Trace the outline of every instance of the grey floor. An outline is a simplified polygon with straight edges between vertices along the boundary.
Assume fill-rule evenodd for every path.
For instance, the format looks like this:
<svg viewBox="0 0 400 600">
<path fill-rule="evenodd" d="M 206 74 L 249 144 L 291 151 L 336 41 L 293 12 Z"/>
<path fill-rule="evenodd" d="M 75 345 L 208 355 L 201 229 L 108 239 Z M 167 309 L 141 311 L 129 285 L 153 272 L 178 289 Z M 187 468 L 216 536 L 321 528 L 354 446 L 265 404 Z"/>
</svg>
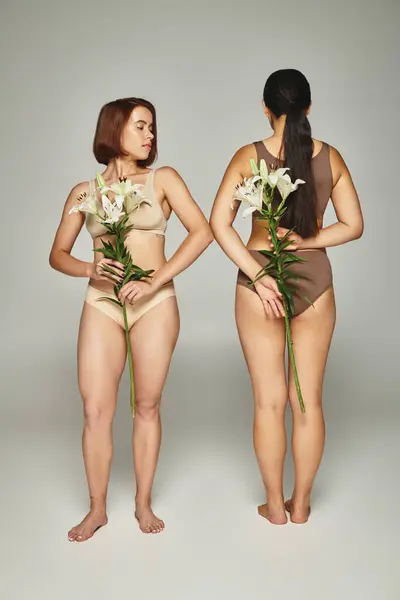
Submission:
<svg viewBox="0 0 400 600">
<path fill-rule="evenodd" d="M 392 390 L 377 398 L 365 374 L 364 386 L 339 385 L 339 371 L 346 372 L 346 356 L 336 356 L 334 345 L 327 373 L 325 400 L 328 433 L 325 455 L 315 488 L 312 518 L 306 526 L 275 527 L 258 517 L 256 507 L 264 497 L 253 454 L 251 438 L 252 404 L 248 378 L 237 343 L 208 350 L 188 347 L 184 341 L 178 345 L 165 392 L 163 412 L 164 439 L 154 496 L 155 511 L 166 521 L 166 531 L 157 537 L 140 534 L 132 515 L 132 461 L 130 449 L 130 418 L 127 397 L 127 377 L 123 382 L 115 426 L 115 454 L 109 496 L 109 524 L 85 545 L 69 544 L 66 530 L 84 515 L 87 505 L 85 481 L 80 449 L 81 409 L 76 387 L 72 337 L 60 354 L 37 359 L 34 352 L 21 374 L 20 356 L 9 356 L 2 367 L 7 369 L 0 446 L 2 470 L 1 553 L 1 600 L 102 599 L 135 597 L 174 600 L 268 598 L 322 600 L 350 599 L 395 600 L 400 597 L 398 565 L 399 533 L 397 500 L 400 495 L 398 409 L 382 410 Z M 288 457 L 285 487 L 290 494 L 293 467 Z"/>
</svg>

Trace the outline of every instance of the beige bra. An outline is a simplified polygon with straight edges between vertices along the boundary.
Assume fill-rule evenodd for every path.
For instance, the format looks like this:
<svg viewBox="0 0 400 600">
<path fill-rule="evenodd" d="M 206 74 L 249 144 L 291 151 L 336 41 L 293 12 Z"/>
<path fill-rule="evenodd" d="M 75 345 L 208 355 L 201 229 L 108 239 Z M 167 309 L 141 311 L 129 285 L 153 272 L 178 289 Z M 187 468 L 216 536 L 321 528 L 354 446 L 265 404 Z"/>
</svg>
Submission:
<svg viewBox="0 0 400 600">
<path fill-rule="evenodd" d="M 164 236 L 167 226 L 167 221 L 165 217 L 161 206 L 155 197 L 154 184 L 154 170 L 152 170 L 147 179 L 142 192 L 152 205 L 145 203 L 141 204 L 138 209 L 131 212 L 129 216 L 129 224 L 133 226 L 133 229 Z M 103 235 L 107 234 L 107 230 L 102 223 L 100 223 L 97 216 L 90 213 L 86 213 L 86 218 L 85 222 L 87 230 L 93 239 Z M 93 190 L 94 182 L 89 181 L 89 195 Z"/>
</svg>

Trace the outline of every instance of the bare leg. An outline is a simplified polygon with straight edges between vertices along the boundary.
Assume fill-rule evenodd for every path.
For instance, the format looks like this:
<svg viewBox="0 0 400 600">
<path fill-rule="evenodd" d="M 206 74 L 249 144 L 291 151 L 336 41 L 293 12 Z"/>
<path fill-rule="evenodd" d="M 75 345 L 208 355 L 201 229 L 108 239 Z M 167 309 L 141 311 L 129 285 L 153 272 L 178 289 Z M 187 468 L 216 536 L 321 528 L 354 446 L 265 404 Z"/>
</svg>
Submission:
<svg viewBox="0 0 400 600">
<path fill-rule="evenodd" d="M 322 407 L 322 391 L 325 368 L 335 323 L 335 304 L 333 291 L 331 287 L 315 302 L 314 307 L 310 307 L 301 315 L 292 320 L 292 333 L 296 362 L 306 410 L 305 414 L 301 413 L 292 374 L 289 374 L 289 394 L 293 417 L 293 426 L 292 447 L 295 469 L 295 485 L 292 497 L 286 504 L 293 522 L 302 523 L 307 521 L 310 511 L 310 496 L 315 477 L 322 458 L 325 436 L 325 426 Z"/>
<path fill-rule="evenodd" d="M 126 355 L 126 345 L 122 328 L 96 308 L 85 303 L 81 321 L 78 345 L 78 359 L 79 385 L 84 405 L 83 453 L 90 496 L 90 511 L 80 524 L 73 528 L 68 534 L 69 541 L 84 541 L 91 537 L 96 530 L 107 523 L 106 506 L 106 497 L 113 451 L 112 426 L 116 405 L 118 385 L 124 367 Z"/>
<path fill-rule="evenodd" d="M 269 319 L 266 315 L 258 295 L 242 286 L 237 286 L 236 297 L 236 319 L 240 340 L 251 378 L 253 388 L 255 405 L 254 434 L 254 446 L 264 485 L 266 489 L 268 503 L 259 507 L 259 513 L 275 524 L 283 524 L 287 522 L 283 496 L 283 469 L 286 449 L 285 412 L 288 396 L 285 374 L 284 354 L 285 350 L 285 332 L 283 319 Z"/>
<path fill-rule="evenodd" d="M 155 516 L 151 508 L 151 493 L 160 449 L 161 437 L 160 405 L 162 392 L 167 376 L 173 351 L 177 342 L 179 331 L 179 315 L 175 296 L 161 302 L 143 316 L 139 320 L 131 329 L 131 338 L 134 368 L 136 404 L 136 411 L 133 432 L 133 447 L 136 484 L 136 506 L 135 515 L 139 523 L 141 530 L 147 533 L 159 533 L 164 527 L 164 523 Z"/>
</svg>

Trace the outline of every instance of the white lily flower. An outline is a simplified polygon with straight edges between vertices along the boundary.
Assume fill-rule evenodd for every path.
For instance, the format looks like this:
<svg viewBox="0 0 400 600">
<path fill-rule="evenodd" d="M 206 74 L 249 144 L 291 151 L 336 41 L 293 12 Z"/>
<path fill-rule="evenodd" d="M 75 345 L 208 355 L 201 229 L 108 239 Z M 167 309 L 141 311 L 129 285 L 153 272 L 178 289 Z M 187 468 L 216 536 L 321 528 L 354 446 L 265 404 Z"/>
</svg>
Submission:
<svg viewBox="0 0 400 600">
<path fill-rule="evenodd" d="M 134 193 L 133 195 L 126 196 L 124 202 L 125 209 L 127 214 L 129 214 L 135 210 L 139 209 L 142 204 L 147 204 L 151 206 L 153 203 L 139 192 L 139 194 Z"/>
<path fill-rule="evenodd" d="M 140 190 L 144 187 L 143 184 L 132 184 L 131 180 L 127 180 L 119 183 L 115 183 L 111 184 L 110 188 L 114 193 L 116 195 L 124 196 L 135 194 L 140 194 Z"/>
<path fill-rule="evenodd" d="M 112 203 L 106 195 L 102 193 L 102 205 L 105 213 L 106 219 L 104 219 L 104 223 L 117 223 L 124 214 L 126 213 L 122 211 L 122 207 L 120 207 L 116 204 Z"/>
<path fill-rule="evenodd" d="M 297 190 L 299 185 L 305 183 L 305 181 L 298 179 L 292 184 L 289 174 L 285 174 L 278 178 L 277 186 L 281 196 L 284 201 L 292 192 Z"/>
<path fill-rule="evenodd" d="M 144 197 L 141 191 L 144 186 L 141 184 L 132 184 L 131 180 L 127 180 L 119 183 L 115 183 L 111 184 L 109 190 L 115 194 L 115 202 L 121 209 L 126 198 L 134 196 L 137 197 Z"/>
<path fill-rule="evenodd" d="M 88 213 L 96 215 L 98 214 L 98 206 L 96 198 L 93 194 L 92 196 L 87 197 L 81 202 L 73 207 L 69 212 L 69 214 L 81 212 Z"/>
<path fill-rule="evenodd" d="M 278 168 L 278 169 L 269 173 L 268 174 L 266 179 L 271 187 L 274 188 L 278 185 L 278 183 L 282 177 L 284 177 L 289 168 Z"/>
<path fill-rule="evenodd" d="M 234 199 L 244 202 L 251 205 L 243 211 L 243 218 L 245 218 L 254 212 L 262 209 L 263 197 L 263 185 L 255 185 L 261 180 L 261 176 L 255 176 L 249 179 L 245 178 L 241 184 L 236 189 Z"/>
</svg>

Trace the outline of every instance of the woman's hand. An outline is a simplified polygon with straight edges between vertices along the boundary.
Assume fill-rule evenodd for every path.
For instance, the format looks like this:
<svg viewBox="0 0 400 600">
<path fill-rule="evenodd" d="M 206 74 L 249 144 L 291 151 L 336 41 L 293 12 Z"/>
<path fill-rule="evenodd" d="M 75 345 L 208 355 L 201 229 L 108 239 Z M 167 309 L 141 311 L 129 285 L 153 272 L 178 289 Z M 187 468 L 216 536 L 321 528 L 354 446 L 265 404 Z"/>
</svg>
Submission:
<svg viewBox="0 0 400 600">
<path fill-rule="evenodd" d="M 97 280 L 114 281 L 118 283 L 122 282 L 124 277 L 124 270 L 125 268 L 123 264 L 115 260 L 103 258 L 96 263 L 91 264 L 89 270 L 88 276 L 92 279 Z M 104 266 L 106 266 L 113 270 L 115 275 L 105 270 Z"/>
<path fill-rule="evenodd" d="M 156 288 L 155 284 L 152 281 L 141 280 L 137 281 L 131 281 L 125 284 L 121 289 L 118 296 L 119 301 L 123 304 L 127 303 L 133 304 L 139 300 L 155 292 Z"/>
<path fill-rule="evenodd" d="M 276 280 L 267 275 L 257 281 L 254 285 L 255 289 L 263 303 L 264 309 L 268 317 L 274 317 L 279 318 L 285 316 L 284 308 L 282 302 L 282 295 L 278 288 Z"/>
<path fill-rule="evenodd" d="M 304 241 L 302 237 L 298 234 L 296 232 L 292 232 L 288 238 L 292 243 L 284 249 L 288 251 L 293 251 L 297 250 L 301 246 Z M 282 239 L 288 232 L 290 230 L 279 226 L 277 230 L 277 235 L 278 239 Z M 273 247 L 272 239 L 270 235 L 268 238 L 269 239 L 271 248 Z"/>
</svg>

